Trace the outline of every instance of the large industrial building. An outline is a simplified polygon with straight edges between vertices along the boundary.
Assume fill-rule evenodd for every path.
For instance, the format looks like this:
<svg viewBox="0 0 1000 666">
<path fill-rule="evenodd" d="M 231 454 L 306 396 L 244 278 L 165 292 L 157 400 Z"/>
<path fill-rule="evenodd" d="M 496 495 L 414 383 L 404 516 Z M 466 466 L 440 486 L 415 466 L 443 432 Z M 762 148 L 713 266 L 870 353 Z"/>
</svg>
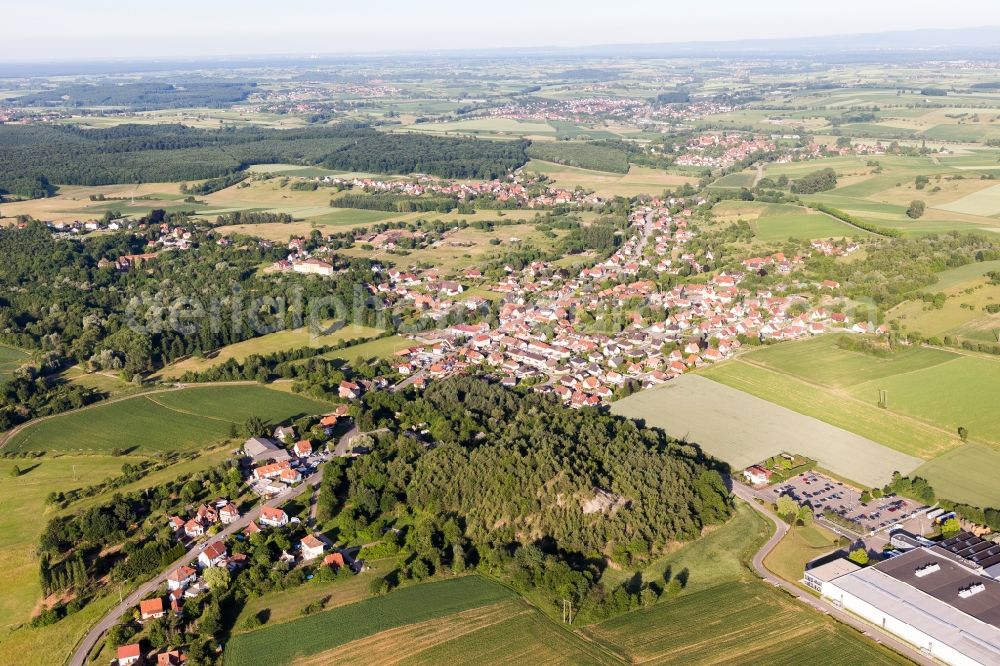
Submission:
<svg viewBox="0 0 1000 666">
<path fill-rule="evenodd" d="M 838 560 L 807 571 L 804 582 L 840 607 L 905 640 L 923 652 L 945 663 L 957 666 L 994 666 L 1000 663 L 1000 582 L 993 577 L 1000 573 L 1000 560 L 993 561 L 1000 553 L 1000 547 L 967 533 L 963 533 L 951 539 L 931 545 L 914 540 L 912 548 L 870 567 L 863 568 Z"/>
</svg>

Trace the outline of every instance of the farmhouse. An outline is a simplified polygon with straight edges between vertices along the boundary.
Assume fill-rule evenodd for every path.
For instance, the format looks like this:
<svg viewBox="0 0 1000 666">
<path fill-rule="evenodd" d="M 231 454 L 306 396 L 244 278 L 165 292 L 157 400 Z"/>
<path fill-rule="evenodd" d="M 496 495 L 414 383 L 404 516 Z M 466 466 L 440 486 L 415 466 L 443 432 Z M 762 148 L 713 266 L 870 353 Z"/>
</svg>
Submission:
<svg viewBox="0 0 1000 666">
<path fill-rule="evenodd" d="M 277 508 L 264 506 L 261 510 L 260 519 L 260 523 L 265 526 L 276 527 L 286 525 L 288 522 L 288 515 L 282 510 Z"/>
<path fill-rule="evenodd" d="M 141 601 L 139 605 L 140 615 L 142 620 L 156 619 L 164 616 L 165 612 L 162 598 L 158 598 L 149 599 Z"/>
<path fill-rule="evenodd" d="M 839 606 L 900 637 L 943 663 L 959 666 L 983 666 L 1000 663 L 1000 582 L 982 575 L 967 566 L 966 561 L 939 545 L 918 547 L 870 567 L 855 570 L 821 583 L 822 594 Z"/>
<path fill-rule="evenodd" d="M 222 541 L 216 541 L 206 546 L 204 550 L 199 554 L 198 559 L 199 564 L 204 568 L 219 566 L 223 566 L 228 555 L 226 547 Z"/>
</svg>

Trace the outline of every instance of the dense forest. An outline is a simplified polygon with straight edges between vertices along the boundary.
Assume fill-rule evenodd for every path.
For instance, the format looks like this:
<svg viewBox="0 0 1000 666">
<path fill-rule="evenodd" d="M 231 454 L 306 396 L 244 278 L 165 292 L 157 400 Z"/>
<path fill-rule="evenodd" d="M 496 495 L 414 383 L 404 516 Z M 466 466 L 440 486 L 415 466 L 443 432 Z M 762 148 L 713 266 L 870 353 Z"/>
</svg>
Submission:
<svg viewBox="0 0 1000 666">
<path fill-rule="evenodd" d="M 663 433 L 596 410 L 569 410 L 551 396 L 509 390 L 470 376 L 435 382 L 422 394 L 367 393 L 358 421 L 359 427 L 390 429 L 371 443 L 371 453 L 344 467 L 343 461 L 330 462 L 318 502 L 320 520 L 336 520 L 342 537 L 381 541 L 371 553 L 396 553 L 399 563 L 382 581 L 383 588 L 448 567 L 456 571 L 476 565 L 512 581 L 516 586 L 588 601 L 592 614 L 609 613 L 608 603 L 637 604 L 640 592 L 603 589 L 600 580 L 607 559 L 636 566 L 668 548 L 671 541 L 697 539 L 703 527 L 725 521 L 731 513 L 729 494 L 715 465 L 695 447 L 671 440 Z"/>
<path fill-rule="evenodd" d="M 224 177 L 255 163 L 321 164 L 329 168 L 384 173 L 426 173 L 448 178 L 495 178 L 526 163 L 527 142 L 495 142 L 470 139 L 429 137 L 412 134 L 389 135 L 364 126 L 345 124 L 289 130 L 254 128 L 207 130 L 175 125 L 125 125 L 104 129 L 85 129 L 69 126 L 0 125 L 0 195 L 27 197 L 47 196 L 54 191 L 51 184 L 96 185 L 143 182 L 170 182 Z"/>
<path fill-rule="evenodd" d="M 616 147 L 597 142 L 578 142 L 559 141 L 555 142 L 537 142 L 532 144 L 527 151 L 529 157 L 575 167 L 615 173 L 627 173 L 629 168 L 629 156 L 626 151 Z"/>
<path fill-rule="evenodd" d="M 123 83 L 112 82 L 72 84 L 64 84 L 52 89 L 29 93 L 13 100 L 16 104 L 24 106 L 87 107 L 109 106 L 126 108 L 136 111 L 176 108 L 202 107 L 221 108 L 245 100 L 257 84 L 249 82 L 204 81 L 200 82 L 186 82 L 182 85 L 157 82 L 145 82 Z"/>
</svg>

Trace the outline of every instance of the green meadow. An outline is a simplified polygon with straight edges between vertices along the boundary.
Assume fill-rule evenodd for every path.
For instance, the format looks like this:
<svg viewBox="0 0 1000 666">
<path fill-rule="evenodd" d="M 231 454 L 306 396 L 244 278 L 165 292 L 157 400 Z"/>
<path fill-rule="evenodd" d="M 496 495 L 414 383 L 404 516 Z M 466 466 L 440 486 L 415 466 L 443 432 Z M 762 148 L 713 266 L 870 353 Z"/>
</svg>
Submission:
<svg viewBox="0 0 1000 666">
<path fill-rule="evenodd" d="M 196 387 L 146 394 L 107 404 L 101 404 L 36 422 L 20 430 L 7 441 L 5 448 L 16 451 L 36 450 L 72 453 L 104 453 L 116 448 L 142 453 L 161 451 L 181 451 L 201 449 L 226 437 L 233 423 L 240 425 L 251 416 L 258 416 L 266 422 L 275 423 L 303 415 L 323 413 L 330 408 L 329 404 L 257 385 L 229 385 Z"/>
</svg>

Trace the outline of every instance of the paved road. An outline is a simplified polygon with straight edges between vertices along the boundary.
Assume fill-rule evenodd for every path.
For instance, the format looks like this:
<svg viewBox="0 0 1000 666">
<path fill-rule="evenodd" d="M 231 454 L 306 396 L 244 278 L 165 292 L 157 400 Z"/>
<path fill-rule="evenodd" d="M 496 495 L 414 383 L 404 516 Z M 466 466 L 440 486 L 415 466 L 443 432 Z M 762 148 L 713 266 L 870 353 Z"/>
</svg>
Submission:
<svg viewBox="0 0 1000 666">
<path fill-rule="evenodd" d="M 754 556 L 752 562 L 755 571 L 766 582 L 787 591 L 800 600 L 818 611 L 830 615 L 841 622 L 857 629 L 870 638 L 894 650 L 915 662 L 924 666 L 934 666 L 938 663 L 883 630 L 841 610 L 831 603 L 823 599 L 815 597 L 793 584 L 770 572 L 763 563 L 766 557 L 787 533 L 789 529 L 788 525 L 770 510 L 767 505 L 761 506 L 754 498 L 760 496 L 750 488 L 734 481 L 733 493 L 771 521 L 775 526 L 775 533 L 758 551 Z"/>
<path fill-rule="evenodd" d="M 94 626 L 77 646 L 69 662 L 69 666 L 85 666 L 87 656 L 106 631 L 118 622 L 121 616 L 139 603 L 146 595 L 155 590 L 165 581 L 170 572 L 196 558 L 207 544 L 227 537 L 241 530 L 258 517 L 263 506 L 274 507 L 297 497 L 307 490 L 312 491 L 322 481 L 322 465 L 318 470 L 304 480 L 301 484 L 270 500 L 255 507 L 209 539 L 201 542 L 182 557 L 170 565 L 154 578 L 141 585 L 118 605 L 113 608 Z"/>
</svg>

